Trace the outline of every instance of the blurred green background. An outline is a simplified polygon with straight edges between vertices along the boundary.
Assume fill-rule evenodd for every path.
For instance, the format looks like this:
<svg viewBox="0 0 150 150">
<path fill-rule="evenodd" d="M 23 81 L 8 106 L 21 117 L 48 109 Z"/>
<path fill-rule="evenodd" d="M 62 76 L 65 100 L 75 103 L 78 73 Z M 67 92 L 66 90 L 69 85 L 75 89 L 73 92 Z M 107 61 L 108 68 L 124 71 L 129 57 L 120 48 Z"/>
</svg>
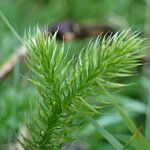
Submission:
<svg viewBox="0 0 150 150">
<path fill-rule="evenodd" d="M 31 1 L 23 0 L 0 0 L 0 9 L 21 37 L 24 37 L 25 30 L 31 29 L 38 24 L 42 28 L 45 24 L 49 23 L 49 24 L 68 19 L 70 19 L 83 24 L 103 24 L 122 29 L 132 28 L 133 30 L 137 30 L 145 36 L 149 36 L 149 4 L 146 0 L 29 0 Z M 23 60 L 17 62 L 12 72 L 0 82 L 0 150 L 13 149 L 13 143 L 15 146 L 18 131 L 24 124 L 25 118 L 29 109 L 30 102 L 36 100 L 38 96 L 36 90 L 33 86 L 24 76 L 30 76 L 30 73 Z M 128 81 L 136 83 L 135 85 L 120 91 L 117 94 L 120 105 L 122 105 L 135 122 L 138 128 L 142 126 L 141 130 L 148 140 L 150 140 L 150 125 L 148 108 L 150 107 L 150 90 L 149 65 L 145 65 L 140 71 L 137 76 L 134 77 Z M 79 140 L 77 143 L 82 149 L 97 150 L 110 150 L 114 148 L 102 137 L 88 124 L 83 130 L 79 132 Z M 101 116 L 97 118 L 99 122 L 109 130 L 115 137 L 120 139 L 124 144 L 127 140 L 129 134 L 118 115 L 110 108 L 107 108 Z M 0 65 L 21 45 L 0 17 Z M 90 40 L 88 39 L 69 42 L 65 43 L 70 45 L 72 52 L 78 49 L 79 50 Z"/>
</svg>

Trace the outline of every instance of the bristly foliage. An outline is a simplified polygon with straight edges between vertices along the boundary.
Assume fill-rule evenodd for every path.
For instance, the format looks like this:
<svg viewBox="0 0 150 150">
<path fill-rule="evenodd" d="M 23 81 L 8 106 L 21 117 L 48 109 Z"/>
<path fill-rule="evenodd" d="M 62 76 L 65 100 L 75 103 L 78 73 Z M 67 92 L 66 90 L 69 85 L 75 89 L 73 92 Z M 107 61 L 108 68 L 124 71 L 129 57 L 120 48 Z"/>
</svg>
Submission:
<svg viewBox="0 0 150 150">
<path fill-rule="evenodd" d="M 78 57 L 72 56 L 72 58 L 68 60 L 68 50 L 64 49 L 64 42 L 60 48 L 56 41 L 56 34 L 51 37 L 46 33 L 42 34 L 38 29 L 34 39 L 29 39 L 28 46 L 28 52 L 27 63 L 35 75 L 35 77 L 33 81 L 37 87 L 40 94 L 40 99 L 38 103 L 38 107 L 27 127 L 28 130 L 27 135 L 24 139 L 24 144 L 25 149 L 39 150 L 59 149 L 61 144 L 68 140 L 74 139 L 69 134 L 83 125 L 84 121 L 82 121 L 86 116 L 90 116 L 101 113 L 99 111 L 102 102 L 97 100 L 93 95 L 101 94 L 101 85 L 107 89 L 125 86 L 126 85 L 116 82 L 117 77 L 126 77 L 132 75 L 133 68 L 139 64 L 140 52 L 143 47 L 143 39 L 139 38 L 137 33 L 130 37 L 130 31 L 124 31 L 118 32 L 110 38 L 105 38 L 101 39 L 98 37 L 96 41 L 91 43 L 79 53 Z"/>
</svg>

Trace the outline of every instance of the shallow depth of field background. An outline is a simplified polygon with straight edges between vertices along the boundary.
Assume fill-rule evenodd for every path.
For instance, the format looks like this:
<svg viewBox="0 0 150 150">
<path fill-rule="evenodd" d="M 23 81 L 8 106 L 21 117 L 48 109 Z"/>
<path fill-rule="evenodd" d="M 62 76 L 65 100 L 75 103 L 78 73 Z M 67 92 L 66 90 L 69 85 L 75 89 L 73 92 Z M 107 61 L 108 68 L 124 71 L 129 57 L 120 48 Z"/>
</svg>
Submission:
<svg viewBox="0 0 150 150">
<path fill-rule="evenodd" d="M 83 24 L 103 24 L 122 29 L 127 29 L 131 28 L 140 32 L 142 36 L 149 38 L 150 34 L 149 32 L 150 28 L 150 2 L 143 0 L 29 0 L 31 1 L 23 0 L 0 0 L 0 8 L 17 32 L 23 37 L 25 30 L 31 29 L 38 24 L 42 28 L 45 24 L 49 23 L 49 24 L 68 19 L 70 19 Z M 0 150 L 13 149 L 13 145 L 16 141 L 17 134 L 19 130 L 24 124 L 25 120 L 25 116 L 29 110 L 30 101 L 35 101 L 39 98 L 35 88 L 24 76 L 30 77 L 31 73 L 23 60 L 19 60 L 15 66 L 14 70 L 0 82 Z M 150 141 L 150 122 L 148 118 L 148 107 L 150 108 L 150 75 L 149 71 L 150 66 L 148 64 L 138 69 L 137 75 L 129 79 L 128 83 L 133 82 L 132 86 L 129 87 L 117 92 L 119 101 L 118 102 L 134 120 L 139 129 L 141 126 L 141 131 L 146 138 Z M 115 137 L 120 139 L 124 143 L 128 136 L 128 132 L 118 115 L 110 108 L 106 108 L 101 116 L 97 118 L 100 123 L 108 129 Z M 96 150 L 113 150 L 113 147 L 105 140 L 88 124 L 79 134 L 81 139 L 77 142 L 83 149 Z M 4 23 L 0 17 L 0 65 L 15 51 L 20 44 L 10 30 Z M 86 44 L 88 44 L 89 38 L 81 40 L 75 40 L 70 42 L 66 42 L 66 45 L 71 45 L 70 48 L 72 52 L 79 50 Z M 148 49 L 145 53 L 149 60 L 149 52 Z"/>
</svg>

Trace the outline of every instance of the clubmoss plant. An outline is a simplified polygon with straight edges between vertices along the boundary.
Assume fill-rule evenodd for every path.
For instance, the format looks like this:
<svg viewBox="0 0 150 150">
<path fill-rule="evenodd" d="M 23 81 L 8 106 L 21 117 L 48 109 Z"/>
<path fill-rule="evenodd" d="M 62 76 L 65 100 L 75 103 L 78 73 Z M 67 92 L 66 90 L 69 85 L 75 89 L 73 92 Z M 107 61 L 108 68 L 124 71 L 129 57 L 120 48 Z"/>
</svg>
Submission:
<svg viewBox="0 0 150 150">
<path fill-rule="evenodd" d="M 114 88 L 120 88 L 127 85 L 116 81 L 121 78 L 133 75 L 133 68 L 139 65 L 139 59 L 141 56 L 141 51 L 144 47 L 144 39 L 138 37 L 137 33 L 130 37 L 130 31 L 119 31 L 111 37 L 102 39 L 98 37 L 95 42 L 91 42 L 87 47 L 80 51 L 78 56 L 75 55 L 68 59 L 68 50 L 65 50 L 64 43 L 59 47 L 56 40 L 56 32 L 54 36 L 50 36 L 46 33 L 41 33 L 38 28 L 34 38 L 29 37 L 27 44 L 28 48 L 28 53 L 27 62 L 30 68 L 35 75 L 32 81 L 36 86 L 40 94 L 37 111 L 32 114 L 30 121 L 27 126 L 27 137 L 25 137 L 23 145 L 26 150 L 55 150 L 60 149 L 62 143 L 75 139 L 74 138 L 71 133 L 81 127 L 86 121 L 86 117 L 92 117 L 101 113 L 100 110 L 102 104 L 103 106 L 103 102 L 98 96 L 106 93 L 102 92 L 104 87 L 109 93 Z"/>
</svg>

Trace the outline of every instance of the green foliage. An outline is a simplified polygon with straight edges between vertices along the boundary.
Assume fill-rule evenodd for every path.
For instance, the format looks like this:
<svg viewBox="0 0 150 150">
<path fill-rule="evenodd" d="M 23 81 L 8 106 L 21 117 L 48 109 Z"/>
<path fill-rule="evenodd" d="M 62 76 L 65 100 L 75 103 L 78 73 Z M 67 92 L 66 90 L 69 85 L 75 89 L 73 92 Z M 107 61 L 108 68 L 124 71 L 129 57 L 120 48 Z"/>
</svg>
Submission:
<svg viewBox="0 0 150 150">
<path fill-rule="evenodd" d="M 112 106 L 118 113 L 121 117 L 124 123 L 129 130 L 133 135 L 133 137 L 129 139 L 129 142 L 127 142 L 127 145 L 136 138 L 137 138 L 138 142 L 138 145 L 140 142 L 143 150 L 147 150 L 150 149 L 150 144 L 148 142 L 143 136 L 140 132 L 140 129 L 137 129 L 135 124 L 134 123 L 124 111 L 115 101 L 115 98 L 112 96 L 102 87 L 103 90 L 108 97 L 109 97 L 110 101 L 110 102 Z M 141 147 L 138 147 L 138 149 L 141 149 Z M 125 147 L 126 149 L 126 146 Z"/>
<path fill-rule="evenodd" d="M 82 22 L 89 23 L 103 24 L 107 23 L 112 24 L 109 19 L 113 13 L 119 16 L 133 27 L 137 27 L 143 28 L 145 17 L 146 2 L 143 0 L 128 0 L 124 1 L 120 0 L 114 1 L 116 0 L 75 0 L 77 1 L 69 0 L 37 0 L 39 1 L 31 0 L 28 2 L 25 0 L 14 1 L 6 0 L 0 0 L 0 9 L 3 11 L 7 18 L 19 34 L 19 35 L 23 36 L 24 30 L 26 28 L 35 26 L 37 23 L 41 25 L 47 23 L 51 23 L 69 18 Z M 0 64 L 12 53 L 13 53 L 13 49 L 17 48 L 19 44 L 15 37 L 11 34 L 9 30 L 1 20 L 0 23 L 0 39 L 1 37 L 0 43 L 3 55 L 0 55 Z M 140 12 L 137 16 L 137 11 Z M 84 7 L 82 7 L 83 5 L 84 3 Z"/>
<path fill-rule="evenodd" d="M 58 46 L 56 39 L 56 34 L 52 37 L 45 33 L 41 33 L 38 29 L 34 39 L 30 38 L 27 45 L 29 50 L 28 51 L 27 63 L 35 75 L 32 81 L 36 86 L 40 94 L 37 111 L 33 113 L 27 127 L 27 137 L 24 138 L 24 144 L 25 149 L 39 149 L 43 150 L 54 149 L 59 149 L 60 145 L 66 141 L 74 139 L 71 134 L 74 130 L 78 130 L 86 121 L 86 117 L 94 116 L 99 114 L 101 106 L 105 103 L 96 96 L 104 94 L 101 90 L 104 88 L 108 90 L 116 88 L 120 88 L 126 86 L 126 84 L 118 83 L 116 79 L 132 75 L 134 67 L 139 65 L 140 52 L 144 47 L 144 39 L 138 38 L 138 34 L 134 33 L 134 35 L 130 37 L 130 31 L 124 31 L 118 32 L 111 37 L 102 39 L 99 36 L 96 41 L 91 43 L 85 48 L 81 50 L 78 56 L 74 55 L 68 60 L 68 50 L 64 49 L 64 44 Z"/>
<path fill-rule="evenodd" d="M 93 119 L 89 118 L 89 120 L 91 123 L 91 125 L 92 123 L 95 128 L 96 130 L 97 128 L 97 132 L 99 132 L 102 136 L 103 134 L 103 137 L 109 141 L 116 150 L 123 150 L 124 146 L 113 136 L 99 124 L 95 121 Z"/>
<path fill-rule="evenodd" d="M 146 110 L 146 117 L 145 132 L 145 137 L 148 138 L 146 139 L 150 141 L 150 134 L 149 136 L 150 130 L 150 125 L 149 127 L 150 121 L 150 110 L 149 112 L 150 108 L 150 79 L 148 78 L 150 78 L 148 74 L 148 77 L 143 77 L 142 80 L 142 84 L 146 92 L 146 94 L 144 95 L 146 95 L 145 99 L 147 100 L 147 104 L 146 107 L 147 105 Z M 150 70 L 148 69 L 147 69 L 148 71 Z"/>
<path fill-rule="evenodd" d="M 0 0 L 0 9 L 3 11 L 7 18 L 18 33 L 22 36 L 25 28 L 31 27 L 36 25 L 37 23 L 41 25 L 47 23 L 51 23 L 62 20 L 66 18 L 73 19 L 82 23 L 95 24 L 105 24 L 109 23 L 109 25 L 121 23 L 126 27 L 126 22 L 131 27 L 139 30 L 143 29 L 144 24 L 145 20 L 146 4 L 146 0 L 128 0 L 124 1 L 120 0 L 114 1 L 116 0 L 75 0 L 77 1 L 69 0 L 38 0 L 40 1 L 31 0 L 28 2 L 25 0 L 14 1 L 6 0 Z M 11 78 L 6 77 L 5 80 L 0 83 L 0 108 L 2 107 L 0 115 L 0 137 L 2 142 L 4 141 L 6 146 L 11 139 L 15 140 L 14 134 L 19 128 L 18 123 L 24 122 L 24 118 L 23 116 L 25 111 L 28 111 L 28 104 L 25 103 L 29 100 L 32 101 L 30 96 L 26 96 L 30 93 L 24 91 L 29 88 L 28 82 L 21 78 L 17 84 L 16 81 L 15 76 L 20 76 L 20 73 L 25 75 L 29 73 L 27 68 L 24 68 L 25 64 L 21 62 L 20 67 L 21 69 L 19 74 L 15 68 L 16 75 L 10 73 L 9 77 Z M 127 82 L 136 82 L 134 86 L 127 87 L 120 91 L 125 96 L 119 98 L 115 94 L 115 98 L 117 97 L 117 102 L 123 106 L 123 109 L 127 111 L 129 116 L 133 118 L 138 128 L 143 125 L 141 132 L 145 132 L 146 132 L 146 136 L 149 140 L 149 111 L 146 112 L 146 130 L 144 131 L 145 115 L 145 103 L 144 99 L 148 99 L 148 94 L 142 93 L 147 90 L 142 91 L 140 86 L 138 83 L 142 75 L 140 76 L 136 76 L 136 81 L 131 78 L 131 80 L 124 80 Z M 100 125 L 104 126 L 112 135 L 118 138 L 121 142 L 126 144 L 129 138 L 123 138 L 128 134 L 126 128 L 122 122 L 120 117 L 111 107 L 104 109 L 103 115 L 96 117 L 96 119 Z M 2 64 L 16 49 L 20 45 L 16 38 L 9 30 L 7 26 L 0 20 L 0 43 L 1 47 L 0 56 L 0 64 Z M 92 128 L 86 128 L 86 133 L 83 133 L 88 149 L 94 150 L 105 149 L 111 150 L 112 148 L 111 144 L 108 143 L 93 130 L 93 126 L 90 124 L 86 124 Z M 88 40 L 84 39 L 85 40 L 76 40 L 71 42 L 70 53 L 71 54 L 77 51 L 80 51 L 81 47 L 86 44 Z M 14 87 L 9 88 L 12 84 L 12 79 L 18 89 L 12 90 Z M 20 84 L 27 85 L 26 87 L 20 89 Z M 149 82 L 145 82 L 144 84 L 146 88 L 149 86 Z M 137 149 L 142 145 L 135 140 L 136 143 L 138 143 Z M 64 44 L 66 49 L 67 45 L 69 46 L 70 42 Z M 33 86 L 30 90 L 31 93 L 33 93 L 34 89 Z M 12 125 L 9 120 L 14 120 Z M 12 113 L 10 112 L 17 112 L 17 115 Z M 1 85 L 6 81 L 5 86 Z M 23 105 L 23 107 L 18 107 L 18 105 Z M 81 144 L 84 142 L 80 139 Z M 117 135 L 122 133 L 122 136 Z M 118 81 L 123 79 L 121 77 Z M 3 106 L 6 106 L 4 110 Z M 21 104 L 16 102 L 21 102 Z"/>
<path fill-rule="evenodd" d="M 15 138 L 14 134 L 17 134 L 17 131 L 22 124 L 23 124 L 25 117 L 25 111 L 27 111 L 29 107 L 28 98 L 29 100 L 29 92 L 28 90 L 24 90 L 23 94 L 20 90 L 12 89 L 14 88 L 10 88 L 2 91 L 4 93 L 0 92 L 0 144 L 1 144 L 7 141 L 13 141 Z M 17 94 L 17 98 L 16 96 Z"/>
</svg>

